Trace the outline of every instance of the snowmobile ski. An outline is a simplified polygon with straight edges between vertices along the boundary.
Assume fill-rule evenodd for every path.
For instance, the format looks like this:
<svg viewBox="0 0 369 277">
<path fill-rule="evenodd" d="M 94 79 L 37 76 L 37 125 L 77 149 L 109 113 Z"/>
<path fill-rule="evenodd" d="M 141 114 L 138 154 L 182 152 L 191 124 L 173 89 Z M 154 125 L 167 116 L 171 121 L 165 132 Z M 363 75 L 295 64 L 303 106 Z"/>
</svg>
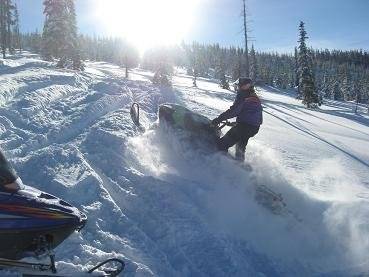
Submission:
<svg viewBox="0 0 369 277">
<path fill-rule="evenodd" d="M 299 222 L 302 222 L 302 219 L 295 213 L 288 209 L 287 205 L 282 196 L 283 195 L 277 193 L 271 189 L 264 185 L 255 185 L 255 201 L 276 215 L 287 216 L 291 216 L 296 220 Z"/>
<path fill-rule="evenodd" d="M 121 260 L 120 259 L 112 258 L 100 263 L 88 271 L 90 274 L 98 270 L 102 269 L 105 273 L 104 277 L 105 276 L 108 276 L 113 277 L 117 276 L 123 271 L 125 267 L 125 263 Z M 104 266 L 107 264 L 112 264 L 110 263 L 114 263 L 118 264 L 118 267 L 110 269 L 103 269 L 103 265 Z"/>
<path fill-rule="evenodd" d="M 277 214 L 283 214 L 284 211 L 287 205 L 286 205 L 281 194 L 278 194 L 266 186 L 264 185 L 255 185 L 256 189 L 255 200 L 260 204 L 270 210 L 272 213 Z"/>
<path fill-rule="evenodd" d="M 112 258 L 100 263 L 92 268 L 86 273 L 77 273 L 65 275 L 66 274 L 58 274 L 56 270 L 54 259 L 51 259 L 50 264 L 36 263 L 27 262 L 23 261 L 19 261 L 4 259 L 0 259 L 0 270 L 6 270 L 21 273 L 23 277 L 48 276 L 59 277 L 86 276 L 109 277 L 115 277 L 122 273 L 125 267 L 125 263 L 121 260 L 116 258 Z M 112 265 L 107 268 L 106 265 Z"/>
<path fill-rule="evenodd" d="M 56 274 L 56 270 L 54 258 L 51 258 L 50 264 L 36 263 L 27 262 L 23 261 L 19 261 L 6 259 L 0 259 L 0 270 L 8 270 L 15 271 L 23 274 L 21 275 L 23 276 L 36 276 L 36 274 L 39 276 L 59 276 L 57 275 Z"/>
</svg>

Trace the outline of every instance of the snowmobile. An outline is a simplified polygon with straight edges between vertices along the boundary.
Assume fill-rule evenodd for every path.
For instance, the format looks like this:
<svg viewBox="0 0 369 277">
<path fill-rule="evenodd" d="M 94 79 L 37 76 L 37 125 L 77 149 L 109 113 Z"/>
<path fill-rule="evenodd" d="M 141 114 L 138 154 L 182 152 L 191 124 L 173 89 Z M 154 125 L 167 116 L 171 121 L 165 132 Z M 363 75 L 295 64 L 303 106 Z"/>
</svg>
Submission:
<svg viewBox="0 0 369 277">
<path fill-rule="evenodd" d="M 231 127 L 235 124 L 228 121 L 224 121 L 218 126 L 211 125 L 211 120 L 206 117 L 177 104 L 166 103 L 159 106 L 158 115 L 159 121 L 158 125 L 166 127 L 169 126 L 175 130 L 186 131 L 193 145 L 205 145 L 209 150 L 214 152 L 218 151 L 217 143 L 222 134 L 221 130 L 227 126 Z M 274 214 L 281 215 L 288 215 L 293 217 L 298 221 L 302 221 L 299 217 L 289 210 L 281 194 L 275 192 L 265 185 L 257 184 L 255 179 L 255 198 L 256 202 L 263 206 Z M 130 113 L 132 121 L 138 128 L 140 132 L 145 132 L 145 128 L 140 122 L 140 107 L 138 103 L 133 103 L 131 106 Z M 252 171 L 251 165 L 239 164 L 245 170 Z M 226 155 L 232 158 L 230 154 Z"/>
<path fill-rule="evenodd" d="M 0 269 L 8 269 L 22 272 L 35 273 L 56 274 L 55 257 L 53 250 L 75 231 L 79 231 L 85 226 L 87 219 L 86 215 L 80 212 L 78 209 L 67 202 L 52 195 L 23 184 L 22 181 L 0 150 Z M 49 264 L 35 263 L 31 263 L 19 260 L 29 257 L 47 257 L 51 260 Z M 120 265 L 118 269 L 111 271 L 109 276 L 115 276 L 124 269 L 124 263 L 120 261 Z M 104 263 L 95 268 L 91 272 L 101 269 Z"/>
<path fill-rule="evenodd" d="M 225 125 L 225 124 L 219 128 L 215 126 L 212 126 L 210 121 L 207 117 L 191 111 L 180 105 L 167 103 L 159 106 L 158 115 L 159 122 L 158 122 L 158 126 L 164 129 L 169 127 L 177 131 L 185 131 L 187 136 L 192 144 L 196 144 L 201 143 L 203 147 L 204 145 L 208 146 L 208 149 L 214 152 L 217 151 L 217 142 L 221 134 L 221 130 Z M 146 128 L 140 123 L 140 107 L 138 103 L 133 103 L 130 112 L 132 120 L 141 132 L 145 132 Z M 154 125 L 149 128 L 155 128 L 157 125 Z"/>
</svg>

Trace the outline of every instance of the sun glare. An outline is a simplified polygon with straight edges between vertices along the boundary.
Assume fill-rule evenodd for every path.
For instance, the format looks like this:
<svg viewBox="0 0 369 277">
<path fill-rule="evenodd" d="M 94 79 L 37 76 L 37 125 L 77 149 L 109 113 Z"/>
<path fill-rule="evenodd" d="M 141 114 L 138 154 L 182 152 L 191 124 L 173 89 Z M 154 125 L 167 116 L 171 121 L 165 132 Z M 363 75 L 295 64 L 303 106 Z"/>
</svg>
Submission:
<svg viewBox="0 0 369 277">
<path fill-rule="evenodd" d="M 159 45 L 168 45 L 180 42 L 190 29 L 194 19 L 194 14 L 196 6 L 200 0 L 106 0 L 96 0 L 96 14 L 99 22 L 103 27 L 108 35 L 123 37 L 135 44 L 141 52 L 148 48 Z"/>
</svg>

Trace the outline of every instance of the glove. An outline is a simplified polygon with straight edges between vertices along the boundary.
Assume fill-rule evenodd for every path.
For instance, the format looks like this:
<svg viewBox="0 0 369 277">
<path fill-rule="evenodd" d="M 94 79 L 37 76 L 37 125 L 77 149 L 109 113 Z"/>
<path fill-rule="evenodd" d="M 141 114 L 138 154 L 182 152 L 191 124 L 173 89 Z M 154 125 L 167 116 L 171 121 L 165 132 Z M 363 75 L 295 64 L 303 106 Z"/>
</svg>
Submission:
<svg viewBox="0 0 369 277">
<path fill-rule="evenodd" d="M 216 118 L 211 121 L 211 125 L 216 126 L 218 126 L 221 122 L 221 121 L 218 117 Z"/>
</svg>

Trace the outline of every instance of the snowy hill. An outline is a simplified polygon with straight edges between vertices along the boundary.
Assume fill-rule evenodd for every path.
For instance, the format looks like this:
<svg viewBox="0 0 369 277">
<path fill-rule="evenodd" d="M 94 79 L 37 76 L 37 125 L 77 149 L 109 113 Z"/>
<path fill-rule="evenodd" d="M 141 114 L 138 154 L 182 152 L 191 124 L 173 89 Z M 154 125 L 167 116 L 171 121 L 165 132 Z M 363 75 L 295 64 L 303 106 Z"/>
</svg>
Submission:
<svg viewBox="0 0 369 277">
<path fill-rule="evenodd" d="M 142 120 L 147 127 L 155 121 L 158 105 L 165 102 L 177 102 L 212 119 L 232 103 L 235 93 L 220 89 L 216 83 L 205 79 L 198 80 L 198 88 L 193 88 L 191 78 L 180 72 L 174 77 L 174 86 L 172 90 L 155 87 L 149 80 L 151 73 L 135 69 L 128 80 L 124 79 L 124 69 L 105 63 L 87 63 L 87 70 L 82 73 L 55 69 L 51 64 L 40 60 L 36 55 L 26 54 L 0 61 L 0 144 L 25 183 L 65 199 L 87 214 L 89 221 L 83 232 L 75 234 L 57 249 L 57 264 L 61 272 L 80 271 L 104 258 L 119 257 L 127 261 L 126 276 L 346 276 L 369 273 L 369 180 L 369 116 L 364 114 L 366 107 L 360 107 L 358 115 L 354 113 L 354 104 L 341 102 L 327 101 L 318 111 L 307 110 L 288 92 L 266 87 L 258 89 L 264 104 L 264 123 L 259 134 L 249 142 L 246 159 L 255 169 L 251 172 L 245 171 L 228 158 L 219 154 L 205 155 L 187 145 L 178 143 L 173 135 L 150 130 L 141 136 L 130 120 L 129 109 L 132 102 L 139 102 L 144 112 Z M 263 184 L 282 194 L 288 206 L 302 221 L 286 216 L 277 216 L 255 202 L 254 183 Z"/>
</svg>

